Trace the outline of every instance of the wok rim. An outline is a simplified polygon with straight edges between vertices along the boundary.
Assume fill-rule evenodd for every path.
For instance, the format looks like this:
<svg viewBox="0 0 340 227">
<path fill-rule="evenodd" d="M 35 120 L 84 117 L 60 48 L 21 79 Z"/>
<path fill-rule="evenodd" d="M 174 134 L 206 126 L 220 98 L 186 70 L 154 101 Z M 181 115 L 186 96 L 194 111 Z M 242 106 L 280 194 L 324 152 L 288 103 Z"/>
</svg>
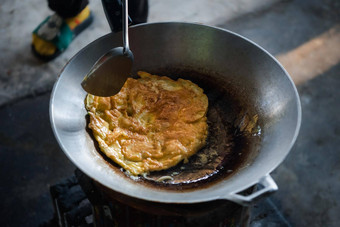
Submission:
<svg viewBox="0 0 340 227">
<path fill-rule="evenodd" d="M 105 38 L 120 33 L 109 33 L 96 39 L 88 44 L 76 53 L 64 66 L 60 72 L 51 92 L 49 108 L 50 121 L 53 133 L 60 147 L 73 164 L 87 175 L 109 189 L 113 190 L 133 198 L 154 202 L 180 204 L 189 204 L 205 202 L 221 199 L 225 199 L 233 201 L 233 195 L 250 187 L 258 183 L 262 177 L 269 174 L 281 164 L 290 152 L 298 136 L 301 125 L 302 112 L 300 98 L 296 87 L 292 79 L 289 74 L 277 59 L 266 50 L 248 38 L 226 29 L 213 26 L 196 23 L 182 22 L 156 22 L 152 23 L 147 23 L 131 26 L 130 29 L 147 26 L 169 24 L 182 25 L 182 24 L 194 26 L 208 27 L 209 28 L 225 32 L 237 37 L 253 45 L 272 59 L 280 68 L 288 79 L 291 86 L 293 88 L 296 105 L 296 125 L 293 137 L 284 155 L 281 155 L 280 160 L 275 165 L 271 165 L 266 174 L 260 176 L 256 179 L 251 179 L 242 185 L 244 186 L 228 194 L 218 194 L 208 197 L 203 196 L 198 199 L 191 198 L 184 201 L 182 199 L 187 197 L 192 191 L 185 191 L 173 193 L 172 191 L 160 191 L 173 198 L 168 199 L 168 197 L 163 197 L 163 199 L 155 199 L 149 196 L 137 196 L 128 191 L 114 189 L 109 185 L 99 180 L 97 180 L 93 173 L 92 173 L 84 167 L 78 164 L 77 160 L 71 156 L 67 149 L 60 138 L 53 115 L 54 111 L 54 100 L 58 87 L 61 76 L 67 67 L 91 45 Z M 199 187 L 196 191 L 206 190 L 205 188 L 201 189 Z"/>
</svg>

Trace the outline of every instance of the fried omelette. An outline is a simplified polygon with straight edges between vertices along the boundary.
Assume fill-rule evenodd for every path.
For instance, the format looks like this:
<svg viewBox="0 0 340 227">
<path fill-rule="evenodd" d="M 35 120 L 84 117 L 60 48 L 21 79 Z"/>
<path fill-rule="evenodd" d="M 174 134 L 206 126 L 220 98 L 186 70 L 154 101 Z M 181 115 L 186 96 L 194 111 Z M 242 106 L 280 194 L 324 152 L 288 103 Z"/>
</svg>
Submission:
<svg viewBox="0 0 340 227">
<path fill-rule="evenodd" d="M 101 150 L 104 154 L 122 167 L 132 175 L 137 175 L 146 174 L 152 171 L 164 170 L 176 165 L 183 160 L 186 162 L 188 158 L 194 154 L 205 145 L 208 129 L 206 114 L 208 106 L 208 99 L 200 87 L 188 80 L 180 79 L 175 81 L 167 77 L 162 77 L 144 72 L 138 72 L 140 78 L 136 79 L 130 78 L 127 80 L 119 93 L 110 97 L 99 97 L 88 94 L 86 98 L 86 108 L 90 116 L 90 121 L 88 126 L 92 131 L 95 138 L 98 142 Z"/>
</svg>

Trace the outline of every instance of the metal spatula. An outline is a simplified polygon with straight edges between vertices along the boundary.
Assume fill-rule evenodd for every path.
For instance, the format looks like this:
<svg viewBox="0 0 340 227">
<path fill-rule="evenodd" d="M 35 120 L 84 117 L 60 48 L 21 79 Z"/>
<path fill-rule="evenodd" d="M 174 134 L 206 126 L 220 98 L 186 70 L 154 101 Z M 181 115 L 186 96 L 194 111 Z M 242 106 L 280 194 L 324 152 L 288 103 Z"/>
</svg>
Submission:
<svg viewBox="0 0 340 227">
<path fill-rule="evenodd" d="M 128 25 L 128 0 L 122 0 L 122 18 L 123 28 L 122 32 L 123 36 L 123 47 L 117 47 L 112 49 L 101 57 L 94 65 L 91 69 L 89 73 L 86 75 L 81 84 L 84 90 L 89 93 L 98 96 L 108 97 L 117 94 L 120 90 L 129 76 L 131 72 L 134 56 L 133 58 L 133 54 L 129 48 Z"/>
</svg>

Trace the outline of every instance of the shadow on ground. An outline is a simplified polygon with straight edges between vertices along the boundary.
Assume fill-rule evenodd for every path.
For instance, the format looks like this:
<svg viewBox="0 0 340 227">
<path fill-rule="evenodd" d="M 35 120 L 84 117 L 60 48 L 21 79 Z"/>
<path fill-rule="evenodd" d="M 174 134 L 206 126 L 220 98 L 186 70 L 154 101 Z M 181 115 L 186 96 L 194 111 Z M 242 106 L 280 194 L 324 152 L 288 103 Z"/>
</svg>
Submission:
<svg viewBox="0 0 340 227">
<path fill-rule="evenodd" d="M 53 213 L 53 209 L 49 193 L 49 186 L 72 174 L 75 167 L 70 162 L 59 148 L 52 131 L 49 120 L 49 100 L 50 94 L 47 93 L 43 95 L 24 99 L 19 102 L 0 108 L 0 167 L 1 165 L 0 177 L 3 182 L 0 187 L 1 215 L 0 226 L 35 226 L 52 217 Z"/>
</svg>

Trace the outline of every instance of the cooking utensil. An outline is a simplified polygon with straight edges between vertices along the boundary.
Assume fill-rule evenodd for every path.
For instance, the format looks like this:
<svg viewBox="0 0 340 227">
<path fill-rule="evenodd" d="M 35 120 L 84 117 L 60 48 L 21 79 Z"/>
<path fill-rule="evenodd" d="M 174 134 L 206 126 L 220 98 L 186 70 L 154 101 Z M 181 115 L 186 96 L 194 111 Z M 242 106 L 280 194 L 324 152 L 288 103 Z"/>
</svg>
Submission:
<svg viewBox="0 0 340 227">
<path fill-rule="evenodd" d="M 102 96 L 106 97 L 114 95 L 119 92 L 128 77 L 130 76 L 134 57 L 129 47 L 128 24 L 128 0 L 122 0 L 122 7 L 123 11 L 122 15 L 123 31 L 123 43 L 124 47 L 117 47 L 113 48 L 102 56 L 95 63 L 83 80 L 81 84 L 85 91 L 91 94 L 98 96 Z"/>
<path fill-rule="evenodd" d="M 241 152 L 241 156 L 248 152 L 240 165 L 227 177 L 222 177 L 207 185 L 197 185 L 189 190 L 172 190 L 130 179 L 116 166 L 108 162 L 97 150 L 94 141 L 87 131 L 86 112 L 84 105 L 86 93 L 80 85 L 83 77 L 99 57 L 115 46 L 119 46 L 121 37 L 119 33 L 112 33 L 102 37 L 85 47 L 65 66 L 52 91 L 50 106 L 50 117 L 53 131 L 61 148 L 72 162 L 86 174 L 108 188 L 132 197 L 150 201 L 166 203 L 194 203 L 221 199 L 225 199 L 242 204 L 247 204 L 276 190 L 277 186 L 269 175 L 286 157 L 295 141 L 300 127 L 301 115 L 299 96 L 292 80 L 277 60 L 266 51 L 246 38 L 226 30 L 197 24 L 183 23 L 155 23 L 134 26 L 130 27 L 131 50 L 134 52 L 135 60 L 132 71 L 133 76 L 139 70 L 177 78 L 190 79 L 204 89 L 209 98 L 209 108 L 217 111 L 218 118 L 211 117 L 207 119 L 214 125 L 221 121 L 222 126 L 232 125 L 244 116 L 258 115 L 258 123 L 261 128 L 261 140 L 247 140 L 248 144 Z M 246 196 L 239 193 L 245 189 L 258 183 L 265 187 L 254 193 Z M 225 130 L 215 132 L 221 140 L 234 132 Z M 228 166 L 220 164 L 227 170 Z M 226 148 L 228 143 L 223 142 Z"/>
</svg>

